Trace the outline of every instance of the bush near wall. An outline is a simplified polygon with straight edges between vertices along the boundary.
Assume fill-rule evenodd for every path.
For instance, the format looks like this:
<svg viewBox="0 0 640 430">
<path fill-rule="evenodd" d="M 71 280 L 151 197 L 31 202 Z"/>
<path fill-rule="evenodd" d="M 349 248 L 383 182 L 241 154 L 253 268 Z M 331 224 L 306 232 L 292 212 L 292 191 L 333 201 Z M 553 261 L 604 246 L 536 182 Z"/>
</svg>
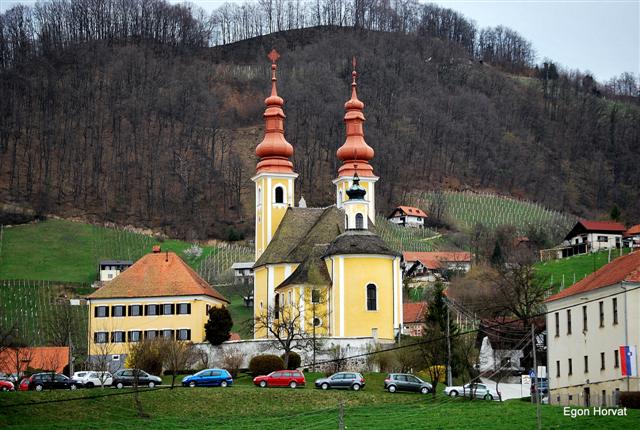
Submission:
<svg viewBox="0 0 640 430">
<path fill-rule="evenodd" d="M 249 370 L 251 374 L 255 376 L 260 375 L 265 375 L 275 371 L 284 369 L 284 361 L 279 357 L 275 355 L 266 354 L 264 355 L 259 355 L 252 358 L 249 364 Z"/>
<path fill-rule="evenodd" d="M 289 357 L 287 369 L 290 370 L 294 370 L 300 367 L 301 363 L 301 359 L 300 355 L 295 352 L 291 351 L 289 354 Z M 284 361 L 285 356 L 283 353 L 280 357 L 283 361 L 284 364 Z"/>
<path fill-rule="evenodd" d="M 630 409 L 640 409 L 640 392 L 637 391 L 633 392 L 620 392 L 620 404 L 622 407 L 626 407 Z"/>
</svg>

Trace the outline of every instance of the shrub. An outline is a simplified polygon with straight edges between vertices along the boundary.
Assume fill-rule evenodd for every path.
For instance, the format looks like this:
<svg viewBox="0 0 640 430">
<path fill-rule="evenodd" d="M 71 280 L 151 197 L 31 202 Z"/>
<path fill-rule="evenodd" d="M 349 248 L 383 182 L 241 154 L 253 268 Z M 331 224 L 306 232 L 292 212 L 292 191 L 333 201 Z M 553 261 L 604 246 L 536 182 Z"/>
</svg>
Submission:
<svg viewBox="0 0 640 430">
<path fill-rule="evenodd" d="M 236 348 L 229 348 L 222 352 L 221 366 L 229 372 L 233 378 L 236 378 L 239 370 L 242 364 L 244 356 L 240 350 Z"/>
<path fill-rule="evenodd" d="M 212 307 L 209 311 L 209 318 L 205 325 L 205 334 L 206 338 L 212 345 L 216 346 L 226 341 L 230 338 L 230 331 L 233 325 L 232 318 L 227 308 L 223 307 Z"/>
<path fill-rule="evenodd" d="M 266 354 L 264 355 L 259 355 L 252 358 L 249 364 L 249 372 L 255 376 L 267 374 L 277 370 L 284 370 L 284 364 L 283 359 L 275 355 Z"/>
<path fill-rule="evenodd" d="M 289 351 L 289 356 L 287 370 L 294 370 L 301 366 L 301 359 L 300 355 L 293 351 Z M 281 357 L 284 364 L 285 355 L 284 353 Z"/>
<path fill-rule="evenodd" d="M 632 392 L 620 392 L 620 406 L 629 408 L 630 409 L 640 409 L 640 391 L 634 391 Z"/>
<path fill-rule="evenodd" d="M 163 344 L 161 339 L 156 339 L 152 340 L 146 340 L 133 344 L 130 348 L 129 354 L 126 360 L 126 366 L 130 368 L 137 368 L 153 375 L 160 375 L 163 368 Z"/>
</svg>

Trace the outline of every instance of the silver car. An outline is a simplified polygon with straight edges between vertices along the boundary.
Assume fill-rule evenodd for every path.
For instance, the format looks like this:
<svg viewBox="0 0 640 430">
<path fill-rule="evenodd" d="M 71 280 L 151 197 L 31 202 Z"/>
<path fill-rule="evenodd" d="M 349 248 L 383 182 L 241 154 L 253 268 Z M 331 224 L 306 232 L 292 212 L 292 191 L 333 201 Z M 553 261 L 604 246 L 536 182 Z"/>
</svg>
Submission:
<svg viewBox="0 0 640 430">
<path fill-rule="evenodd" d="M 444 388 L 444 393 L 449 396 L 454 397 L 461 396 L 478 398 L 488 400 L 500 399 L 500 393 L 484 384 L 480 383 L 471 383 L 463 386 L 453 386 Z"/>
</svg>

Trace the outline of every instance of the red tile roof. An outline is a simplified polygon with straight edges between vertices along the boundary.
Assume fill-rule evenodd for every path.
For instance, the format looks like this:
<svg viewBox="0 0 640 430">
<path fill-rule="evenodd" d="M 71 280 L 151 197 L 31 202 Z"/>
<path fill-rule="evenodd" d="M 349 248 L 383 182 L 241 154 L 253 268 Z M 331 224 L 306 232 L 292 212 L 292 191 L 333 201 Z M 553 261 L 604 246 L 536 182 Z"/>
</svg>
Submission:
<svg viewBox="0 0 640 430">
<path fill-rule="evenodd" d="M 578 222 L 583 225 L 587 231 L 598 231 L 621 232 L 625 232 L 626 228 L 623 224 L 615 222 L 603 221 L 596 221 L 582 220 Z"/>
<path fill-rule="evenodd" d="M 144 256 L 111 281 L 87 297 L 90 299 L 154 297 L 169 296 L 186 296 L 205 295 L 229 303 L 227 299 L 214 289 L 177 255 L 172 252 L 154 252 Z"/>
<path fill-rule="evenodd" d="M 427 302 L 419 302 L 415 303 L 403 303 L 403 323 L 419 323 L 424 322 L 425 316 L 427 309 Z"/>
<path fill-rule="evenodd" d="M 640 282 L 640 250 L 624 256 L 619 257 L 570 287 L 563 290 L 547 299 L 546 302 L 554 301 L 563 298 L 583 293 L 605 287 L 617 284 L 623 281 L 630 282 Z"/>
<path fill-rule="evenodd" d="M 0 353 L 0 372 L 8 374 L 26 371 L 27 367 L 60 373 L 68 363 L 69 351 L 69 347 L 26 347 L 24 348 L 9 348 Z M 18 361 L 21 369 L 16 369 Z"/>
<path fill-rule="evenodd" d="M 471 262 L 471 252 L 413 252 L 407 251 L 402 253 L 405 261 L 420 261 L 424 264 L 429 261 L 450 262 Z"/>
<path fill-rule="evenodd" d="M 231 331 L 229 341 L 236 341 L 241 340 L 241 338 L 239 334 Z"/>
<path fill-rule="evenodd" d="M 394 210 L 394 212 L 399 209 L 403 211 L 405 214 L 420 217 L 427 217 L 427 214 L 422 210 L 418 208 L 409 206 L 405 206 L 401 205 L 402 206 L 397 206 Z"/>
<path fill-rule="evenodd" d="M 624 234 L 624 236 L 631 236 L 640 235 L 640 223 L 629 228 Z"/>
</svg>

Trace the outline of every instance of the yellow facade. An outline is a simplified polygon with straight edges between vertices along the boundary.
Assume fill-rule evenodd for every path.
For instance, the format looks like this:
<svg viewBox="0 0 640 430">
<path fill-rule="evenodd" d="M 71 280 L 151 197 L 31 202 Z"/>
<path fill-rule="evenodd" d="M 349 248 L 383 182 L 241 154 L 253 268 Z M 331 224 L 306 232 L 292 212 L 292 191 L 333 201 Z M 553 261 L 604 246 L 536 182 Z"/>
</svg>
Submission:
<svg viewBox="0 0 640 430">
<path fill-rule="evenodd" d="M 255 183 L 256 206 L 255 231 L 255 258 L 257 260 L 267 247 L 275 233 L 286 212 L 287 208 L 294 205 L 295 194 L 294 181 L 298 175 L 294 174 L 262 173 L 252 178 Z M 282 194 L 277 194 L 279 188 Z M 278 199 L 279 195 L 283 198 Z"/>
<path fill-rule="evenodd" d="M 132 332 L 141 332 L 141 338 L 151 331 L 173 330 L 172 335 L 175 340 L 179 330 L 189 330 L 187 340 L 194 342 L 201 342 L 205 340 L 204 326 L 208 319 L 208 310 L 212 307 L 220 307 L 226 304 L 211 297 L 202 296 L 162 297 L 91 299 L 88 306 L 89 316 L 89 356 L 127 354 L 131 345 L 130 338 Z M 170 305 L 173 304 L 173 315 L 145 315 L 147 309 L 144 305 Z M 108 307 L 108 317 L 96 316 L 96 307 Z M 130 306 L 137 306 L 141 306 L 142 316 L 130 316 L 131 310 Z M 96 343 L 96 333 L 107 333 L 107 342 Z M 113 307 L 124 306 L 125 316 L 113 316 L 118 310 Z M 188 314 L 178 314 L 184 307 L 179 307 L 180 304 L 189 304 Z M 120 341 L 117 334 L 115 338 L 113 333 L 124 333 L 124 341 Z M 157 338 L 165 333 L 156 333 Z M 181 332 L 182 336 L 187 332 Z"/>
<path fill-rule="evenodd" d="M 273 307 L 274 303 L 275 288 L 294 272 L 298 265 L 296 262 L 289 264 L 270 264 L 256 268 L 254 272 L 254 315 L 256 316 L 265 314 L 269 308 L 269 306 Z M 266 330 L 257 330 L 254 334 L 254 338 L 262 338 L 266 337 Z"/>
</svg>

